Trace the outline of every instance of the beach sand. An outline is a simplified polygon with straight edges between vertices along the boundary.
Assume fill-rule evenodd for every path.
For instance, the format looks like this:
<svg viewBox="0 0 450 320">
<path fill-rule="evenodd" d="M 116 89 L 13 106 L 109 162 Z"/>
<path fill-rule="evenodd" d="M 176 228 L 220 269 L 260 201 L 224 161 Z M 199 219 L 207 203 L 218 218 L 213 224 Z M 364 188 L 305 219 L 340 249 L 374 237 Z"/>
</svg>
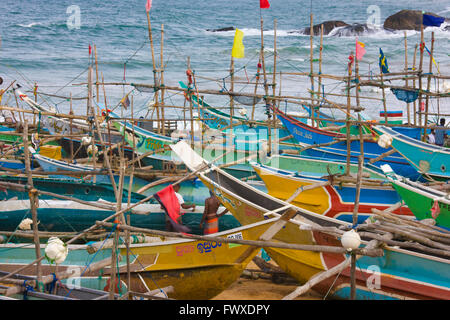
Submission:
<svg viewBox="0 0 450 320">
<path fill-rule="evenodd" d="M 298 287 L 296 285 L 274 284 L 271 280 L 261 279 L 255 279 L 257 280 L 240 278 L 227 289 L 212 299 L 213 300 L 280 300 L 293 291 Z M 311 291 L 293 300 L 322 300 L 321 296 L 314 292 Z"/>
<path fill-rule="evenodd" d="M 263 278 L 253 279 L 241 277 L 237 280 L 227 289 L 212 299 L 213 300 L 280 300 L 298 287 L 295 283 L 288 282 L 279 284 L 275 283 L 269 279 L 261 279 Z M 321 300 L 322 296 L 312 290 L 293 300 Z M 251 261 L 247 268 L 255 270 L 260 269 Z M 269 262 L 276 265 L 273 261 Z"/>
</svg>

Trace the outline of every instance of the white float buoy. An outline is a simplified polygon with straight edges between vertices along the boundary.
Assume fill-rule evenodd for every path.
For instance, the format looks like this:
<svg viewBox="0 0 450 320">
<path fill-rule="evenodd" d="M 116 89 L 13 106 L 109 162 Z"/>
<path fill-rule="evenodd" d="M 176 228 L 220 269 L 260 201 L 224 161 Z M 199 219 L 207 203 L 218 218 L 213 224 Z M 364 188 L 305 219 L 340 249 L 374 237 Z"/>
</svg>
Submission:
<svg viewBox="0 0 450 320">
<path fill-rule="evenodd" d="M 68 250 L 67 245 L 62 242 L 59 238 L 55 237 L 50 237 L 47 243 L 47 245 L 45 249 L 45 256 L 50 263 L 52 263 L 61 264 L 66 258 L 68 254 Z"/>
<path fill-rule="evenodd" d="M 82 137 L 81 142 L 82 145 L 85 146 L 90 145 L 92 141 L 92 138 L 90 137 Z"/>
<path fill-rule="evenodd" d="M 351 251 L 358 248 L 359 247 L 361 243 L 361 239 L 358 233 L 353 229 L 351 230 L 346 232 L 342 235 L 341 240 L 342 245 L 347 251 Z"/>
<path fill-rule="evenodd" d="M 92 149 L 92 145 L 89 145 L 87 148 L 87 154 L 91 156 L 93 154 Z M 98 151 L 98 147 L 94 145 L 94 154 L 97 155 Z"/>
<path fill-rule="evenodd" d="M 28 218 L 27 218 L 23 220 L 22 220 L 18 227 L 19 229 L 24 230 L 31 230 L 31 226 L 33 222 L 32 219 Z"/>
<path fill-rule="evenodd" d="M 378 145 L 383 148 L 387 148 L 391 146 L 393 138 L 388 134 L 383 134 L 383 136 L 382 134 L 378 140 Z"/>
</svg>

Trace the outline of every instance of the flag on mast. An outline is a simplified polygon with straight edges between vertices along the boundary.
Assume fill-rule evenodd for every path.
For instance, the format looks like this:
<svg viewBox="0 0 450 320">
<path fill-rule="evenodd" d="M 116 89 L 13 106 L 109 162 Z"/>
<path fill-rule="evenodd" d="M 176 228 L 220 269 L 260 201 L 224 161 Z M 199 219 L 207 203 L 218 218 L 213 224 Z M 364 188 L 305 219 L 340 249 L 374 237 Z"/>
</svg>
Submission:
<svg viewBox="0 0 450 320">
<path fill-rule="evenodd" d="M 381 48 L 378 50 L 380 51 L 379 58 L 379 65 L 382 72 L 383 73 L 389 73 L 389 69 L 388 65 L 387 60 Z"/>
<path fill-rule="evenodd" d="M 366 52 L 365 48 L 365 44 L 361 42 L 359 42 L 356 38 L 356 46 L 355 55 L 357 60 L 361 60 L 364 55 Z"/>
<path fill-rule="evenodd" d="M 423 14 L 423 25 L 427 26 L 431 26 L 440 27 L 441 25 L 445 20 L 445 18 L 441 17 L 432 16 L 432 15 Z"/>
<path fill-rule="evenodd" d="M 231 55 L 235 58 L 244 58 L 245 56 L 245 48 L 243 44 L 243 39 L 244 33 L 240 30 L 236 28 L 235 36 L 234 38 L 234 42 Z"/>
<path fill-rule="evenodd" d="M 152 2 L 152 0 L 147 0 L 146 7 L 146 12 L 149 12 L 151 8 Z"/>
<path fill-rule="evenodd" d="M 270 4 L 268 0 L 260 0 L 260 8 L 262 9 L 266 9 L 270 8 Z"/>
</svg>

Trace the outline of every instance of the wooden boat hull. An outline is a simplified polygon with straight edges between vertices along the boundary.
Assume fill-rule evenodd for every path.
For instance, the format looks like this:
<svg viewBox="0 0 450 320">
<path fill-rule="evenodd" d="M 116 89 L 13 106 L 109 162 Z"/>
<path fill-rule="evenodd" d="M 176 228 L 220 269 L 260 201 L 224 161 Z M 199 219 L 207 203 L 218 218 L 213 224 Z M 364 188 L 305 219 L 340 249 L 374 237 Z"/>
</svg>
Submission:
<svg viewBox="0 0 450 320">
<path fill-rule="evenodd" d="M 103 184 L 96 184 L 89 182 L 85 182 L 73 180 L 57 179 L 41 177 L 41 178 L 33 177 L 33 183 L 34 187 L 40 190 L 76 198 L 87 201 L 97 201 L 101 199 L 112 202 L 116 201 L 114 192 L 111 185 Z M 15 197 L 22 200 L 29 199 L 28 192 L 24 191 L 18 191 L 10 189 L 0 190 L 0 200 L 8 200 Z M 27 182 L 27 177 L 11 176 L 0 176 L 0 181 L 25 185 Z M 131 197 L 131 202 L 137 202 L 145 198 L 144 195 L 132 192 Z M 53 199 L 53 197 L 45 195 L 39 195 L 39 199 Z M 128 191 L 123 190 L 123 199 L 128 199 Z"/>
<path fill-rule="evenodd" d="M 345 135 L 329 132 L 316 128 L 311 127 L 292 118 L 284 114 L 278 109 L 276 109 L 276 114 L 289 131 L 300 144 L 309 145 L 322 144 L 332 142 L 336 138 L 343 138 Z M 385 164 L 389 164 L 395 172 L 403 176 L 416 180 L 420 177 L 416 169 L 411 166 L 399 153 L 395 153 L 375 163 L 378 166 Z M 311 156 L 327 159 L 346 160 L 347 156 L 347 142 L 343 141 L 327 147 L 322 147 L 305 150 L 304 153 Z M 363 144 L 364 152 L 364 159 L 367 160 L 373 159 L 388 151 L 388 150 L 381 147 L 374 141 L 365 140 Z M 361 149 L 359 141 L 351 141 L 350 146 L 351 153 L 350 156 L 352 161 L 357 161 Z"/>
<path fill-rule="evenodd" d="M 236 280 L 247 265 L 259 251 L 259 247 L 251 247 L 243 245 L 200 240 L 180 239 L 130 245 L 130 264 L 131 278 L 130 289 L 142 292 L 167 286 L 174 286 L 174 292 L 169 294 L 170 298 L 189 300 L 211 299 L 224 290 Z M 0 271 L 10 271 L 34 260 L 34 244 L 20 245 L 7 244 L 9 245 L 0 245 Z M 77 268 L 82 271 L 87 261 L 95 263 L 111 256 L 111 249 L 104 249 L 92 254 L 87 253 L 87 245 L 69 245 L 69 253 L 65 261 L 58 267 L 58 271 L 63 271 L 69 268 Z M 278 219 L 274 218 L 251 225 L 232 229 L 215 234 L 216 237 L 256 240 Z M 109 284 L 101 288 L 105 281 L 100 282 L 92 277 L 108 278 L 111 269 L 105 268 L 103 273 L 98 272 L 85 275 L 92 278 L 91 284 L 97 289 L 109 290 Z M 120 288 L 122 294 L 126 292 L 126 259 L 122 259 L 118 264 L 120 276 Z M 45 259 L 43 265 L 44 274 L 49 274 L 55 270 Z M 125 246 L 119 246 L 120 255 L 125 256 L 127 252 Z M 25 270 L 31 273 L 35 273 L 35 267 Z M 78 279 L 74 276 L 71 280 L 72 284 Z M 45 244 L 41 249 L 41 253 L 44 254 Z"/>
<path fill-rule="evenodd" d="M 260 149 L 259 144 L 255 144 L 250 148 L 239 148 L 232 144 L 228 146 L 221 141 L 218 143 L 211 143 L 204 147 L 198 145 L 199 139 L 196 137 L 195 149 L 206 159 L 210 161 L 217 158 L 221 155 L 225 157 L 217 159 L 216 164 L 222 164 L 231 163 L 240 160 L 242 162 L 228 167 L 227 170 L 240 178 L 247 177 L 254 174 L 248 161 L 244 161 L 245 158 L 254 155 L 257 161 L 260 157 L 259 151 Z M 119 121 L 114 121 L 114 124 L 119 132 L 123 134 L 125 139 L 130 146 L 136 145 L 135 151 L 140 155 L 152 152 L 169 146 L 175 144 L 178 140 L 163 136 L 141 128 L 135 127 L 133 131 L 132 125 Z M 151 165 L 157 168 L 164 168 L 164 162 L 173 164 L 178 167 L 183 161 L 169 150 L 165 150 L 153 155 L 148 155 L 144 161 L 145 165 Z M 249 142 L 245 139 L 242 144 L 248 146 Z M 231 152 L 227 153 L 229 149 Z M 274 135 L 274 139 L 277 139 Z"/>
<path fill-rule="evenodd" d="M 392 138 L 392 146 L 414 167 L 420 172 L 439 180 L 446 180 L 450 179 L 450 148 L 442 147 L 430 144 L 410 138 L 387 127 L 379 126 L 374 129 L 383 134 L 389 134 Z"/>
<path fill-rule="evenodd" d="M 249 246 L 227 243 L 223 243 L 200 240 L 179 240 L 161 250 L 160 246 L 149 244 L 136 245 L 132 248 L 132 252 L 141 267 L 137 272 L 145 282 L 145 286 L 140 280 L 133 281 L 138 287 L 131 286 L 132 291 L 134 288 L 141 290 L 147 286 L 150 290 L 167 285 L 174 285 L 174 293 L 168 296 L 177 299 L 200 300 L 209 299 L 214 297 L 235 282 L 247 265 L 258 252 L 259 248 L 254 248 L 248 253 Z M 218 233 L 213 235 L 218 237 L 244 239 L 249 240 L 257 240 L 277 218 L 263 222 Z M 122 248 L 121 254 L 126 254 L 126 249 Z"/>
<path fill-rule="evenodd" d="M 111 210 L 101 209 L 69 201 L 53 200 L 39 200 L 39 206 L 37 210 L 40 231 L 59 232 L 80 232 L 95 224 L 95 221 L 100 221 L 115 213 Z M 15 231 L 17 227 L 23 219 L 31 217 L 29 200 L 11 200 L 7 201 L 0 201 L 0 231 Z M 165 214 L 159 204 L 144 204 L 136 207 L 135 214 L 130 214 L 130 221 L 132 226 L 136 226 L 159 230 L 166 230 Z M 185 211 L 182 220 L 183 224 L 191 228 L 193 234 L 202 234 L 203 232 L 199 227 L 204 207 L 199 205 L 195 211 Z M 225 214 L 219 221 L 219 231 L 226 230 L 240 226 L 236 219 L 230 214 Z"/>
<path fill-rule="evenodd" d="M 297 206 L 319 214 L 345 221 L 351 223 L 353 218 L 353 214 L 356 191 L 356 186 L 352 184 L 341 183 L 338 187 L 329 185 L 314 189 L 304 191 L 291 202 Z M 306 172 L 300 173 L 278 170 L 276 168 L 255 164 L 253 167 L 257 174 L 264 182 L 269 194 L 282 200 L 286 200 L 300 188 L 313 184 L 327 181 L 326 179 L 312 176 Z M 395 190 L 389 186 L 362 185 L 360 192 L 360 200 L 358 212 L 358 223 L 362 223 L 372 215 L 372 208 L 384 210 L 402 200 Z M 408 208 L 402 207 L 393 212 L 397 214 L 412 216 L 411 212 Z"/>
<path fill-rule="evenodd" d="M 387 245 L 384 249 L 384 257 L 370 258 L 363 257 L 366 264 L 357 275 L 366 287 L 357 291 L 357 299 L 450 299 L 450 259 L 409 250 L 392 248 Z M 338 237 L 300 227 L 305 220 L 323 227 L 351 227 L 351 224 L 311 212 L 307 210 L 294 206 L 263 193 L 232 177 L 216 167 L 212 166 L 207 170 L 197 175 L 208 188 L 216 194 L 223 205 L 227 207 L 242 225 L 264 219 L 264 213 L 285 207 L 297 210 L 297 216 L 292 219 L 275 235 L 273 239 L 292 243 L 313 244 L 342 247 Z M 281 249 L 266 249 L 268 253 L 282 269 L 302 283 L 306 282 L 314 275 L 321 271 L 328 270 L 347 259 L 345 254 L 322 253 Z M 189 151 L 187 146 L 181 142 L 172 148 L 178 153 L 182 154 L 186 165 L 192 170 L 198 169 L 205 160 Z M 333 297 L 345 297 L 345 290 L 337 292 L 333 281 L 337 277 L 333 277 L 323 284 L 313 287 L 325 295 L 333 290 Z M 349 285 L 349 267 L 338 277 L 342 284 L 338 289 Z M 374 271 L 378 272 L 375 277 L 380 276 L 379 286 L 375 287 L 376 294 L 370 295 L 366 292 L 373 292 L 374 288 L 366 279 L 373 280 Z M 414 267 L 411 266 L 411 261 L 415 263 Z M 397 258 L 390 260 L 393 255 Z"/>
<path fill-rule="evenodd" d="M 419 220 L 428 219 L 432 219 L 436 221 L 436 225 L 450 230 L 450 200 L 447 193 L 425 186 L 397 176 L 394 178 L 388 174 L 388 178 L 392 185 L 411 210 L 415 217 Z M 438 206 L 438 211 L 437 209 L 433 215 L 433 206 Z"/>
</svg>

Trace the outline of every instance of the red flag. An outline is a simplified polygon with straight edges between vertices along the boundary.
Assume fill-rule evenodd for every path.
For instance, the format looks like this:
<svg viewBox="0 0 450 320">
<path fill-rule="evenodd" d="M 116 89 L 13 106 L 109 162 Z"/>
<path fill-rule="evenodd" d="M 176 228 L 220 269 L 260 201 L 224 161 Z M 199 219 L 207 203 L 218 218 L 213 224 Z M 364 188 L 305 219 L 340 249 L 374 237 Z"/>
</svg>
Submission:
<svg viewBox="0 0 450 320">
<path fill-rule="evenodd" d="M 262 9 L 266 9 L 270 8 L 270 4 L 268 0 L 260 0 L 260 8 Z"/>
<path fill-rule="evenodd" d="M 155 194 L 154 193 L 154 198 L 159 202 L 165 211 L 169 218 L 170 223 L 177 232 L 190 232 L 191 230 L 186 226 L 181 225 L 176 221 L 180 216 L 181 212 L 180 208 L 180 204 L 173 188 L 173 185 L 170 185 L 165 188 Z"/>
<path fill-rule="evenodd" d="M 147 0 L 146 7 L 146 11 L 149 12 L 151 8 L 152 2 L 152 0 Z"/>
<path fill-rule="evenodd" d="M 91 55 L 92 49 L 90 43 L 89 46 L 89 55 Z"/>
</svg>

